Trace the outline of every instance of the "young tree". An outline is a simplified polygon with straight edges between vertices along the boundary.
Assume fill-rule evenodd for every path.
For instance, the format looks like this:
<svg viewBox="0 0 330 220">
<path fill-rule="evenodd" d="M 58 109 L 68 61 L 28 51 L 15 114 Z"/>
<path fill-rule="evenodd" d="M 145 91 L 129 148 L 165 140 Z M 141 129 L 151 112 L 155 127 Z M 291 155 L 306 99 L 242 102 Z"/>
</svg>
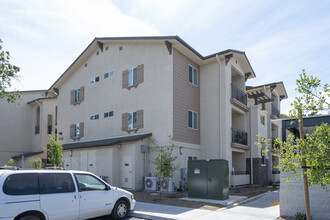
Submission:
<svg viewBox="0 0 330 220">
<path fill-rule="evenodd" d="M 6 98 L 8 102 L 8 103 L 12 103 L 18 100 L 20 100 L 21 97 L 19 92 L 17 91 L 11 92 L 7 92 L 7 89 L 10 88 L 12 79 L 18 79 L 18 73 L 20 69 L 20 68 L 14 65 L 10 64 L 9 59 L 10 61 L 10 54 L 8 51 L 4 51 L 2 45 L 2 41 L 0 38 L 0 98 Z"/>
<path fill-rule="evenodd" d="M 41 169 L 43 165 L 42 161 L 43 160 L 39 157 L 35 158 L 30 159 L 30 161 L 29 161 L 32 168 L 37 169 Z"/>
<path fill-rule="evenodd" d="M 277 156 L 281 157 L 279 164 L 277 167 L 284 171 L 294 173 L 297 179 L 303 179 L 305 199 L 306 216 L 307 220 L 311 220 L 309 193 L 309 186 L 316 185 L 320 185 L 326 188 L 326 184 L 330 184 L 330 175 L 329 171 L 330 163 L 330 129 L 328 124 L 323 124 L 320 126 L 316 126 L 316 130 L 314 133 L 305 135 L 303 128 L 303 117 L 317 114 L 320 110 L 329 109 L 329 104 L 326 99 L 330 97 L 330 88 L 328 84 L 326 84 L 322 87 L 321 82 L 318 78 L 307 75 L 304 69 L 296 81 L 297 86 L 296 90 L 301 94 L 297 97 L 291 105 L 293 108 L 289 113 L 291 119 L 298 121 L 299 127 L 299 138 L 292 135 L 288 135 L 287 142 L 276 140 L 274 146 L 279 145 Z M 269 146 L 270 140 L 267 141 L 259 136 L 259 143 L 255 144 L 261 148 L 263 142 L 264 143 Z M 318 91 L 321 87 L 322 91 Z M 263 153 L 267 153 L 266 149 Z"/>
<path fill-rule="evenodd" d="M 57 139 L 56 135 L 49 135 L 50 148 L 48 152 L 48 158 L 51 163 L 56 167 L 62 167 L 62 156 L 63 158 L 62 151 L 62 145 L 60 140 L 57 140 Z"/>
<path fill-rule="evenodd" d="M 174 149 L 176 148 L 173 142 L 171 137 L 169 137 L 169 146 L 161 146 L 157 145 L 154 139 L 151 140 L 152 150 L 158 153 L 157 157 L 152 161 L 156 166 L 156 173 L 159 177 L 160 181 L 160 186 L 162 186 L 164 179 L 167 178 L 167 182 L 169 183 L 169 179 L 174 177 L 174 172 L 180 167 L 174 162 L 177 160 L 177 156 L 173 156 L 172 154 Z M 160 190 L 162 197 L 162 187 Z M 168 186 L 170 185 L 167 185 L 167 193 L 168 191 Z"/>
</svg>

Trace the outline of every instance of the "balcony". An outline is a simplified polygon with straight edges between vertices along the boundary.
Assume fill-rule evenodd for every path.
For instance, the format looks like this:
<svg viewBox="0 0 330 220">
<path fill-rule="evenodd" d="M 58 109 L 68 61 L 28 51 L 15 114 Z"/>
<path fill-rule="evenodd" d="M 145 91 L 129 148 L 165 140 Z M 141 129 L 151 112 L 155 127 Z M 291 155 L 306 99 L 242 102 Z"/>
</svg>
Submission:
<svg viewBox="0 0 330 220">
<path fill-rule="evenodd" d="M 245 185 L 250 184 L 250 173 L 247 171 L 233 171 L 231 172 L 230 181 L 232 186 L 234 186 Z"/>
<path fill-rule="evenodd" d="M 271 114 L 273 117 L 274 118 L 278 117 L 276 118 L 280 118 L 280 110 L 273 104 L 271 104 Z M 273 116 L 277 116 L 275 117 Z"/>
<path fill-rule="evenodd" d="M 236 86 L 233 84 L 231 84 L 231 98 L 238 100 L 238 101 L 246 106 L 247 104 L 247 95 L 241 90 Z"/>
<path fill-rule="evenodd" d="M 247 132 L 239 130 L 239 129 L 232 128 L 232 143 L 235 143 L 243 145 L 248 145 L 247 142 L 248 142 L 247 137 Z"/>
</svg>

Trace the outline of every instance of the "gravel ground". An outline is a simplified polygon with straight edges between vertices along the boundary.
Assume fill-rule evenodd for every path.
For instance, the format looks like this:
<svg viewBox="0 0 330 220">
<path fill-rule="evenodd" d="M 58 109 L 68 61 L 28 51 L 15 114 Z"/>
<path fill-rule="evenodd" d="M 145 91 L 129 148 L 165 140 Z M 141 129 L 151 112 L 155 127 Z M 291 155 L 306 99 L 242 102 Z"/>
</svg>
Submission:
<svg viewBox="0 0 330 220">
<path fill-rule="evenodd" d="M 141 202 L 160 204 L 176 206 L 209 210 L 216 210 L 223 207 L 222 205 L 201 202 L 187 201 L 178 199 L 181 198 L 188 197 L 188 192 L 177 192 L 172 194 L 168 194 L 164 193 L 162 199 L 159 194 L 159 193 L 143 191 L 133 191 L 134 196 L 136 201 Z M 252 197 L 268 191 L 273 190 L 273 189 L 265 187 L 245 187 L 243 188 L 230 188 L 230 195 L 232 195 Z"/>
</svg>

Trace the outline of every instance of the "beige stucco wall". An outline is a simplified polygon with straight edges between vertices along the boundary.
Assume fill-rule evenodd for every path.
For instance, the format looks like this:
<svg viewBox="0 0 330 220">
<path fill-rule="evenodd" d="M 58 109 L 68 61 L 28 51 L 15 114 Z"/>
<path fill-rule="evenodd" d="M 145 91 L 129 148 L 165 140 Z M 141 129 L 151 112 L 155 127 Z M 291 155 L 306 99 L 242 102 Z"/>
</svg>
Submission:
<svg viewBox="0 0 330 220">
<path fill-rule="evenodd" d="M 59 120 L 58 127 L 58 131 L 63 133 L 63 143 L 70 143 L 74 141 L 69 139 L 69 126 L 74 123 L 85 122 L 85 136 L 79 141 L 95 140 L 128 134 L 121 130 L 121 114 L 125 112 L 137 111 L 143 108 L 144 114 L 144 126 L 137 133 L 152 131 L 154 138 L 163 142 L 167 140 L 168 135 L 172 135 L 173 125 L 173 87 L 172 58 L 164 44 L 134 44 L 126 43 L 124 44 L 115 44 L 103 45 L 109 47 L 108 51 L 105 50 L 98 55 L 94 54 L 86 60 L 87 68 L 83 65 L 77 69 L 73 75 L 60 87 L 60 94 L 58 100 L 59 105 L 58 114 Z M 122 88 L 122 71 L 144 63 L 144 82 L 138 85 L 137 88 L 125 89 Z M 76 106 L 70 105 L 70 91 L 81 87 L 85 85 L 85 100 L 81 104 Z M 114 76 L 104 80 L 103 74 L 110 70 L 114 70 Z M 114 116 L 109 118 L 103 118 L 103 112 L 114 110 Z M 96 76 L 100 76 L 100 81 L 90 85 L 90 79 Z M 92 114 L 99 114 L 101 119 L 93 121 L 89 119 Z M 124 48 L 119 52 L 119 46 Z"/>
<path fill-rule="evenodd" d="M 27 103 L 37 98 L 41 98 L 45 91 L 27 91 L 25 92 L 21 92 L 22 99 L 19 104 L 7 103 L 6 99 L 0 99 L 0 111 L 2 116 L 0 119 L 0 166 L 6 164 L 11 157 L 14 156 L 33 151 L 33 146 L 32 139 L 34 132 L 33 122 L 31 119 L 33 115 L 33 108 L 29 105 Z"/>
</svg>

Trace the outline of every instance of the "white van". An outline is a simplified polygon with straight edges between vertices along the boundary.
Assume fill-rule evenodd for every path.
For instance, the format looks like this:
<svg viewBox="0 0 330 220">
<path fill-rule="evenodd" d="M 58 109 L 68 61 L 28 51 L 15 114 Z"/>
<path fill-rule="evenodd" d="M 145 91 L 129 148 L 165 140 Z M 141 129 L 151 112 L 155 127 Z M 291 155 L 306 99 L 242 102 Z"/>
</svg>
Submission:
<svg viewBox="0 0 330 220">
<path fill-rule="evenodd" d="M 95 175 L 89 172 L 60 170 L 0 170 L 0 220 L 58 220 L 87 219 L 111 214 L 114 219 L 124 219 L 130 210 L 133 210 L 136 202 L 132 193 L 116 187 L 111 186 Z"/>
</svg>

